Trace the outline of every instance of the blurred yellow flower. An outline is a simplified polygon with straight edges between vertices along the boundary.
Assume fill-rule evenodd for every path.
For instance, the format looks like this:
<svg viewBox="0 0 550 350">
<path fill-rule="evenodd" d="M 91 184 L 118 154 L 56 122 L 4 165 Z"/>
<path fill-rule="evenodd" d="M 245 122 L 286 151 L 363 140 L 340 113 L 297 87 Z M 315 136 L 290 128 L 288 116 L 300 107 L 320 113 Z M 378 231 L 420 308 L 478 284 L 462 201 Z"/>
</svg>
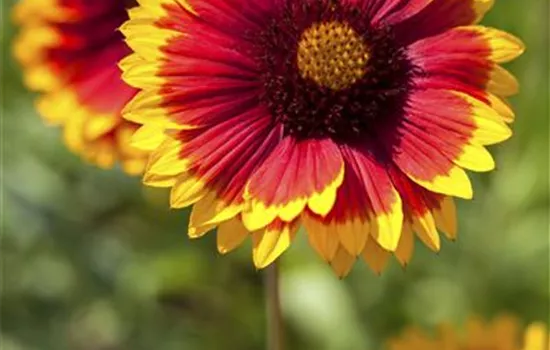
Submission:
<svg viewBox="0 0 550 350">
<path fill-rule="evenodd" d="M 63 127 L 65 143 L 72 151 L 81 155 L 87 160 L 103 168 L 110 168 L 119 160 L 126 173 L 140 174 L 145 166 L 146 153 L 130 146 L 129 139 L 136 128 L 135 124 L 121 119 L 121 109 L 137 92 L 121 80 L 117 65 L 119 60 L 130 52 L 117 28 L 127 19 L 127 8 L 134 6 L 136 2 L 123 0 L 96 0 L 92 1 L 70 0 L 23 0 L 14 9 L 14 20 L 22 27 L 14 46 L 14 55 L 22 66 L 26 85 L 31 89 L 42 93 L 36 106 L 46 122 Z"/>
<path fill-rule="evenodd" d="M 411 328 L 407 330 L 398 338 L 391 340 L 388 345 L 387 350 L 550 350 L 550 337 L 546 326 L 541 323 L 533 323 L 526 328 L 523 333 L 518 321 L 514 318 L 509 316 L 499 316 L 491 323 L 486 323 L 477 318 L 472 318 L 466 323 L 464 335 L 449 325 L 442 325 L 437 335 L 431 336 L 416 328 Z"/>
</svg>

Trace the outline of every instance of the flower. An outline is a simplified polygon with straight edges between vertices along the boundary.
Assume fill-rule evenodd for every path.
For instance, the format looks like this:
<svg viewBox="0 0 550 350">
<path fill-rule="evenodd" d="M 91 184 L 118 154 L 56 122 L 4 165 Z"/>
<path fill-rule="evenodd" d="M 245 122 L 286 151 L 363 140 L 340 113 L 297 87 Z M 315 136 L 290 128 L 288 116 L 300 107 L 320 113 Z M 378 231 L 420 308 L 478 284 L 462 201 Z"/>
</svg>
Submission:
<svg viewBox="0 0 550 350">
<path fill-rule="evenodd" d="M 118 159 L 126 172 L 133 174 L 141 173 L 146 163 L 146 153 L 130 146 L 130 137 L 137 128 L 136 124 L 123 120 L 120 112 L 124 106 L 135 94 L 136 90 L 124 83 L 120 77 L 121 73 L 117 65 L 119 60 L 130 52 L 117 28 L 128 18 L 126 9 L 136 5 L 134 1 L 120 0 L 96 0 L 92 1 L 72 0 L 23 0 L 14 9 L 14 20 L 23 27 L 14 47 L 14 54 L 23 67 L 25 84 L 31 89 L 42 93 L 36 106 L 46 122 L 62 126 L 65 142 L 70 149 L 89 161 L 103 168 L 111 168 Z"/>
<path fill-rule="evenodd" d="M 533 323 L 526 328 L 523 337 L 519 334 L 521 329 L 517 320 L 509 316 L 499 316 L 491 323 L 486 323 L 476 318 L 469 319 L 463 337 L 452 327 L 448 325 L 442 325 L 437 335 L 432 337 L 415 328 L 410 328 L 399 338 L 391 340 L 388 344 L 387 350 L 546 350 L 550 349 L 549 336 L 547 329 L 543 323 Z"/>
<path fill-rule="evenodd" d="M 499 65 L 522 54 L 523 43 L 508 33 L 476 25 L 493 3 L 488 0 L 160 0 L 139 0 L 140 6 L 130 10 L 130 19 L 121 29 L 134 53 L 121 62 L 124 80 L 141 91 L 125 108 L 124 118 L 143 125 L 134 135 L 133 145 L 152 152 L 143 181 L 150 186 L 171 187 L 171 207 L 182 208 L 193 204 L 188 233 L 194 239 L 217 227 L 218 251 L 226 254 L 251 235 L 256 268 L 267 266 L 289 247 L 302 224 L 314 249 L 343 278 L 360 255 L 378 273 L 393 252 L 403 265 L 410 260 L 414 241 L 413 232 L 433 250 L 440 250 L 439 229 L 452 239 L 456 236 L 455 208 L 451 197 L 472 198 L 472 187 L 464 170 L 488 171 L 494 168 L 494 160 L 484 146 L 504 141 L 512 135 L 508 124 L 515 116 L 504 98 L 517 92 L 518 85 L 514 77 Z"/>
</svg>

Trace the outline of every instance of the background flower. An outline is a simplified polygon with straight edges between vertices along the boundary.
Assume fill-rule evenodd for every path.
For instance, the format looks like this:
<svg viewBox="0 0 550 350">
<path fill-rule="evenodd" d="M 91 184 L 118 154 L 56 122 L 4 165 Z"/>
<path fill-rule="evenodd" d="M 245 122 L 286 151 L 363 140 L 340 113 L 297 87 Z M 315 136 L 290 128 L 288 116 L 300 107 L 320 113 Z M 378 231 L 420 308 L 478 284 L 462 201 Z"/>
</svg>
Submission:
<svg viewBox="0 0 550 350">
<path fill-rule="evenodd" d="M 135 124 L 123 120 L 120 113 L 123 107 L 134 95 L 135 91 L 121 80 L 117 64 L 129 51 L 117 29 L 127 18 L 126 9 L 135 5 L 135 1 L 121 0 L 98 0 L 92 1 L 70 0 L 24 0 L 19 3 L 13 12 L 14 19 L 22 28 L 14 47 L 15 56 L 23 67 L 25 84 L 31 89 L 39 91 L 41 95 L 37 102 L 37 108 L 47 123 L 62 126 L 64 139 L 69 149 L 81 155 L 87 160 L 103 168 L 111 168 L 118 159 L 124 170 L 132 174 L 142 173 L 146 154 L 129 146 L 129 137 L 136 129 Z"/>
<path fill-rule="evenodd" d="M 550 336 L 544 324 L 534 323 L 523 329 L 517 320 L 509 316 L 500 316 L 491 322 L 486 323 L 477 318 L 471 318 L 466 325 L 463 333 L 447 324 L 441 326 L 438 334 L 434 336 L 425 333 L 418 329 L 412 328 L 405 331 L 401 337 L 391 340 L 388 347 L 389 350 L 474 350 L 482 349 L 499 350 L 546 350 L 550 348 Z"/>
<path fill-rule="evenodd" d="M 357 257 L 361 257 L 378 273 L 393 251 L 403 265 L 409 263 L 413 247 L 413 232 L 434 251 L 441 249 L 438 229 L 452 239 L 456 237 L 455 205 L 451 197 L 472 198 L 472 187 L 464 169 L 489 172 L 496 164 L 485 147 L 508 139 L 512 132 L 506 124 L 515 118 L 506 98 L 517 92 L 518 82 L 500 64 L 513 60 L 523 52 L 523 44 L 510 34 L 476 24 L 493 4 L 484 0 L 385 1 L 351 0 L 272 1 L 144 1 L 130 12 L 130 20 L 121 28 L 134 52 L 121 63 L 127 83 L 141 90 L 125 109 L 125 118 L 143 125 L 134 137 L 134 146 L 153 152 L 143 181 L 150 186 L 171 187 L 171 207 L 182 208 L 194 204 L 188 234 L 195 239 L 218 226 L 218 250 L 225 254 L 251 235 L 254 264 L 260 269 L 270 264 L 289 247 L 302 223 L 305 227 L 311 244 L 341 278 L 348 274 Z"/>
</svg>

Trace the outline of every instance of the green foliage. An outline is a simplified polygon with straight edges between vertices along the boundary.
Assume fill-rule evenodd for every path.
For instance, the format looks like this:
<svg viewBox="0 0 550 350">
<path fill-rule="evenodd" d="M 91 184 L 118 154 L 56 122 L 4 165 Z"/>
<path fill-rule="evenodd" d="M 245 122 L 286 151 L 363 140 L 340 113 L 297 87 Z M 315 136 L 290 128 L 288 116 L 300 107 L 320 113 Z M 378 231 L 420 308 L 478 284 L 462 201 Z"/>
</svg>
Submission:
<svg viewBox="0 0 550 350">
<path fill-rule="evenodd" d="M 263 349 L 265 321 L 261 274 L 252 267 L 249 245 L 223 258 L 216 253 L 214 235 L 191 243 L 186 236 L 187 211 L 168 211 L 166 192 L 143 188 L 137 179 L 130 179 L 117 170 L 105 172 L 83 164 L 61 144 L 59 130 L 44 127 L 33 109 L 33 96 L 22 88 L 19 68 L 8 58 L 14 30 L 7 17 L 13 0 L 6 1 L 2 26 L 3 72 L 2 255 L 3 269 L 1 342 L 3 350 L 198 349 Z M 359 263 L 348 278 L 340 282 L 312 251 L 302 236 L 283 259 L 283 306 L 289 334 L 289 349 L 377 349 L 381 343 L 410 323 L 430 327 L 444 320 L 460 324 L 471 312 L 489 317 L 505 312 L 516 314 L 525 322 L 536 320 L 548 321 L 549 299 L 549 277 L 548 98 L 548 3 L 544 0 L 500 0 L 484 23 L 507 30 L 524 39 L 528 49 L 525 55 L 509 67 L 521 80 L 522 93 L 512 100 L 517 109 L 514 139 L 492 149 L 497 155 L 498 170 L 490 174 L 473 175 L 476 197 L 472 202 L 459 202 L 460 236 L 456 243 L 445 242 L 438 256 L 418 243 L 412 263 L 404 272 L 395 261 L 380 278 Z"/>
</svg>

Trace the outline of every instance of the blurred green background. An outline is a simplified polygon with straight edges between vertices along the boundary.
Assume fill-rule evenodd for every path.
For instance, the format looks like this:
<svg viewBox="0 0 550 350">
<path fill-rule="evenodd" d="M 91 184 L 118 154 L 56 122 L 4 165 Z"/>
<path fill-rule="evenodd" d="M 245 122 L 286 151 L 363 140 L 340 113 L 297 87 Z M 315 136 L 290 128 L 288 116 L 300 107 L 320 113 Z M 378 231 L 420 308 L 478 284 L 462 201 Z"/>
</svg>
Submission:
<svg viewBox="0 0 550 350">
<path fill-rule="evenodd" d="M 10 45 L 16 29 L 9 22 L 9 12 L 14 0 L 3 0 L 2 39 L 3 62 L 2 83 L 2 251 L 1 350 L 9 350 L 228 349 L 263 349 L 265 340 L 265 319 L 261 274 L 252 267 L 249 245 L 224 258 L 215 253 L 215 235 L 191 243 L 186 236 L 187 211 L 169 211 L 165 191 L 142 188 L 138 179 L 128 178 L 118 170 L 105 172 L 82 163 L 61 144 L 58 130 L 44 127 L 33 108 L 33 97 L 21 84 L 19 67 L 10 59 Z M 283 259 L 282 299 L 290 349 L 374 349 L 410 323 L 430 327 L 444 320 L 460 324 L 471 312 L 487 317 L 506 312 L 517 315 L 523 322 L 538 320 L 548 322 L 549 300 L 549 112 L 548 29 L 549 5 L 547 0 L 500 0 L 483 23 L 515 33 L 525 41 L 528 52 L 509 67 L 519 78 L 523 92 L 512 100 L 518 112 L 513 140 L 493 148 L 499 168 L 491 174 L 473 175 L 476 195 L 472 202 L 459 202 L 460 236 L 457 243 L 444 242 L 439 256 L 418 244 L 412 264 L 404 272 L 394 260 L 380 278 L 359 263 L 348 278 L 342 281 L 313 253 L 302 235 Z"/>
</svg>

